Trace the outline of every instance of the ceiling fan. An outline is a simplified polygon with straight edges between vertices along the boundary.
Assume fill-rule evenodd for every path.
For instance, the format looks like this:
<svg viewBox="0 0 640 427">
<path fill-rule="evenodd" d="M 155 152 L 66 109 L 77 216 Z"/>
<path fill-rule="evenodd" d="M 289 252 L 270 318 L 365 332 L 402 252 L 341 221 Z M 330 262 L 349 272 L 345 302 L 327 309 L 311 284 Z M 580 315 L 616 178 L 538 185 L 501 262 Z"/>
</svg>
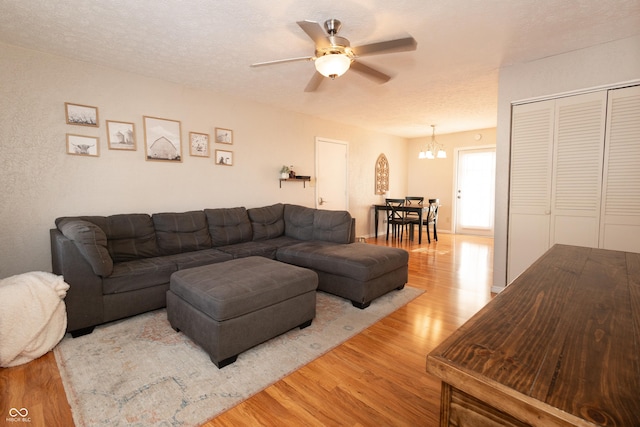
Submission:
<svg viewBox="0 0 640 427">
<path fill-rule="evenodd" d="M 255 67 L 297 61 L 314 61 L 316 72 L 305 88 L 305 92 L 314 92 L 326 77 L 333 79 L 340 76 L 350 69 L 359 73 L 380 83 L 384 83 L 390 80 L 391 76 L 364 64 L 358 61 L 359 57 L 396 52 L 411 51 L 417 49 L 417 41 L 412 37 L 408 37 L 373 43 L 355 47 L 351 47 L 348 39 L 337 35 L 342 25 L 338 19 L 330 19 L 324 22 L 324 30 L 317 22 L 309 21 L 296 21 L 301 28 L 315 43 L 315 54 L 311 56 L 299 57 L 255 63 L 250 66 Z"/>
</svg>

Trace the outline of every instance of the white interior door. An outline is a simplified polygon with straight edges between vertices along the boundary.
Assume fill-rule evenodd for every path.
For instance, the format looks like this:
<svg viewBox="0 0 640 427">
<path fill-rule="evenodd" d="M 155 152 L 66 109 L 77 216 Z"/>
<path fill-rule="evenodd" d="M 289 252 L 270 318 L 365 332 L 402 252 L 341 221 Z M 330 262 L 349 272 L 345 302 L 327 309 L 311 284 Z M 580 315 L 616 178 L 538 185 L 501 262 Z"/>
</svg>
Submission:
<svg viewBox="0 0 640 427">
<path fill-rule="evenodd" d="M 593 93 L 557 99 L 555 111 L 555 133 L 552 184 L 550 228 L 550 247 L 557 243 L 598 248 L 603 159 L 607 98 L 607 91 Z"/>
<path fill-rule="evenodd" d="M 640 86 L 613 90 L 609 92 L 608 109 L 609 114 L 606 129 L 603 195 L 600 228 L 600 247 L 607 249 L 634 252 L 640 252 Z"/>
<path fill-rule="evenodd" d="M 512 112 L 511 157 L 508 243 L 507 283 L 510 283 L 549 248 L 549 237 L 551 205 L 551 192 L 555 101 L 549 100 L 533 103 L 514 106 Z"/>
<path fill-rule="evenodd" d="M 316 207 L 320 209 L 335 210 L 348 210 L 348 143 L 344 141 L 333 140 L 317 137 L 316 142 Z"/>
<path fill-rule="evenodd" d="M 455 199 L 456 207 L 456 233 L 492 236 L 494 232 L 495 171 L 495 147 L 463 149 L 457 151 L 457 182 Z"/>
</svg>

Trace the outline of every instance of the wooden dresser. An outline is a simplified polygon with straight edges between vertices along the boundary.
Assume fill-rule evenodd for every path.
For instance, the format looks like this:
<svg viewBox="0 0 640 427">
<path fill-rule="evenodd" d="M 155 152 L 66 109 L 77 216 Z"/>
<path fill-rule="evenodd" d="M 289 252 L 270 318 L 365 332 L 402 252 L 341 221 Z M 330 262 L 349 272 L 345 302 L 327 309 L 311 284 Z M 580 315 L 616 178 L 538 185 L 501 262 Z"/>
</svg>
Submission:
<svg viewBox="0 0 640 427">
<path fill-rule="evenodd" d="M 562 245 L 555 245 L 500 294 L 427 356 L 427 371 L 442 380 L 441 408 L 441 426 L 622 426 L 627 427 L 640 426 L 640 254 Z"/>
</svg>

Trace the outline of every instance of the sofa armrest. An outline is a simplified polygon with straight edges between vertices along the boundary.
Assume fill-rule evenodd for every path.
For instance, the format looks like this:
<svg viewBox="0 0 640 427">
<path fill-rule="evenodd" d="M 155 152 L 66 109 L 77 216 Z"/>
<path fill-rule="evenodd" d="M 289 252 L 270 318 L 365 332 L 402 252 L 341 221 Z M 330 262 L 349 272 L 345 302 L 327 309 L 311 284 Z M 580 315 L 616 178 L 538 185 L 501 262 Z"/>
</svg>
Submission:
<svg viewBox="0 0 640 427">
<path fill-rule="evenodd" d="M 105 277 L 110 276 L 113 270 L 113 261 L 107 248 L 107 238 L 103 230 L 95 224 L 85 220 L 69 218 L 57 222 L 57 227 L 64 236 L 73 241 L 82 255 L 90 264 L 95 274 Z"/>
<path fill-rule="evenodd" d="M 68 321 L 67 330 L 71 332 L 103 323 L 103 303 L 102 278 L 94 273 L 92 267 L 80 252 L 74 242 L 66 237 L 57 229 L 50 229 L 52 265 L 52 270 L 54 274 L 63 276 L 65 281 L 70 287 L 65 298 Z"/>
</svg>

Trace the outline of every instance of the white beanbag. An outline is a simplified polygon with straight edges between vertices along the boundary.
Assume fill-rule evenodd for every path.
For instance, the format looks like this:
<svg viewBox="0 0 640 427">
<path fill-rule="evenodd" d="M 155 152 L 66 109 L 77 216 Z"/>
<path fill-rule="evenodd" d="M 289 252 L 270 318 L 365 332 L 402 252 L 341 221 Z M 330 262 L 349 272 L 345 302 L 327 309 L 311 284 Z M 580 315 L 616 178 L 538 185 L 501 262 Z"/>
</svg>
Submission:
<svg viewBox="0 0 640 427">
<path fill-rule="evenodd" d="M 43 355 L 55 347 L 65 334 L 67 323 L 66 308 L 63 300 L 69 287 L 62 277 L 46 272 L 29 272 L 0 280 L 0 367 L 7 367 L 16 366 L 26 363 Z"/>
</svg>

